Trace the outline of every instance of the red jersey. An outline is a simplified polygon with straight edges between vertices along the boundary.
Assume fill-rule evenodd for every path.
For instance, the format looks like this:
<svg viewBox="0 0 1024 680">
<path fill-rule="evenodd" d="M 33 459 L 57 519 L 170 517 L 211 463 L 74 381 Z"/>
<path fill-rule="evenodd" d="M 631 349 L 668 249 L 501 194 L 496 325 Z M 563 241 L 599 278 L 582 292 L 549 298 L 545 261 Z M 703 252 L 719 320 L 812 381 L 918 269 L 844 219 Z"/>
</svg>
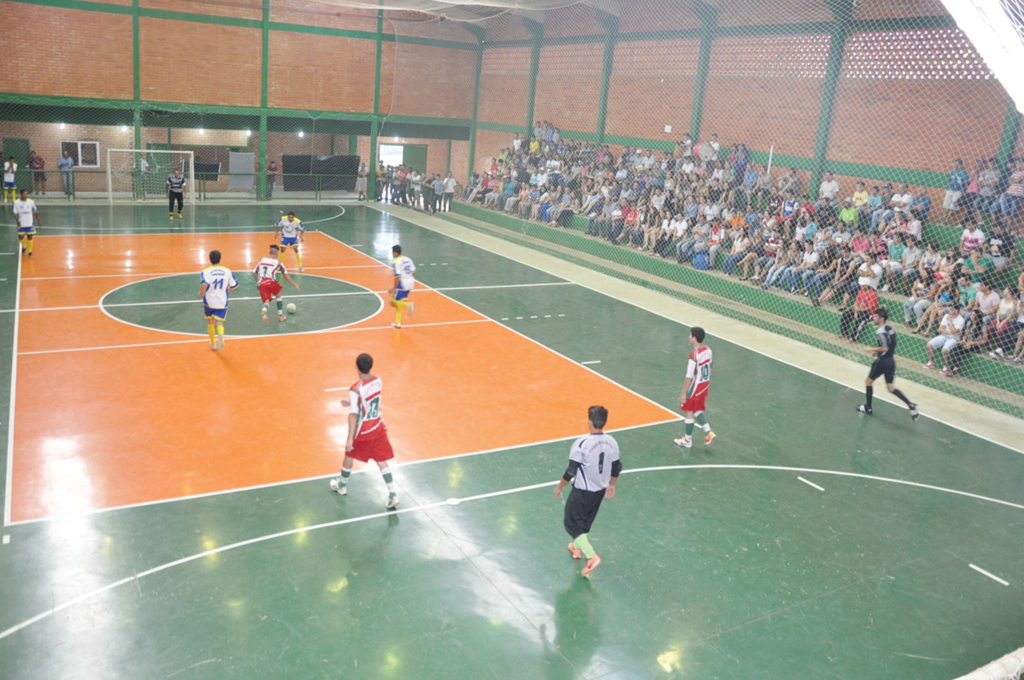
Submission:
<svg viewBox="0 0 1024 680">
<path fill-rule="evenodd" d="M 349 388 L 350 413 L 357 414 L 358 418 L 354 438 L 365 437 L 371 433 L 375 435 L 384 432 L 384 426 L 380 408 L 382 385 L 381 379 L 375 375 L 364 380 L 358 381 Z"/>
</svg>

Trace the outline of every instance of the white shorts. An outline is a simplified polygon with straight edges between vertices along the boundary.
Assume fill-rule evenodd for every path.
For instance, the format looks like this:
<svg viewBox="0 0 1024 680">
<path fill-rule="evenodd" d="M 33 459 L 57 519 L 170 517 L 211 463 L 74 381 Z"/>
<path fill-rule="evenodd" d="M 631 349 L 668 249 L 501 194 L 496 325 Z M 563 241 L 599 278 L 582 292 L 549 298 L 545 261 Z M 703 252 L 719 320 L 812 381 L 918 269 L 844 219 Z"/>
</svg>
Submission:
<svg viewBox="0 0 1024 680">
<path fill-rule="evenodd" d="M 886 267 L 892 271 L 898 273 L 902 270 L 902 262 L 897 260 L 888 260 L 886 263 Z"/>
<path fill-rule="evenodd" d="M 963 194 L 964 192 L 947 190 L 943 202 L 943 208 L 947 210 L 952 210 L 956 208 L 956 204 Z"/>
<path fill-rule="evenodd" d="M 938 335 L 929 341 L 928 345 L 935 349 L 941 349 L 945 351 L 950 351 L 955 347 L 958 342 L 958 338 L 947 335 Z"/>
</svg>

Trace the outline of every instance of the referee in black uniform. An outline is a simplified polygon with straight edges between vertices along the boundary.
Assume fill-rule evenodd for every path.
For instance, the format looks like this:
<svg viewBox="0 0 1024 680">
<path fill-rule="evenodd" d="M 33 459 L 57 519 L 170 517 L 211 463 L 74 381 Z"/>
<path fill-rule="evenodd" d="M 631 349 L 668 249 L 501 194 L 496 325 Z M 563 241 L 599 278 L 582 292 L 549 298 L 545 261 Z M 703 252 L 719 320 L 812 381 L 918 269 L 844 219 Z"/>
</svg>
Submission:
<svg viewBox="0 0 1024 680">
<path fill-rule="evenodd" d="M 888 314 L 886 308 L 879 308 L 872 314 L 872 319 L 877 327 L 876 333 L 877 347 L 869 348 L 868 352 L 877 356 L 871 367 L 866 383 L 866 403 L 857 407 L 858 412 L 872 415 L 873 381 L 884 375 L 887 389 L 907 405 L 913 420 L 918 420 L 919 414 L 916 403 L 912 403 L 902 392 L 894 386 L 895 368 L 896 370 L 894 354 L 897 343 L 896 335 L 892 328 L 887 324 Z"/>
<path fill-rule="evenodd" d="M 174 220 L 174 206 L 176 201 L 178 206 L 178 217 L 182 220 L 182 212 L 186 179 L 180 175 L 180 171 L 176 169 L 171 176 L 168 177 L 166 186 L 169 203 L 170 221 Z"/>
</svg>

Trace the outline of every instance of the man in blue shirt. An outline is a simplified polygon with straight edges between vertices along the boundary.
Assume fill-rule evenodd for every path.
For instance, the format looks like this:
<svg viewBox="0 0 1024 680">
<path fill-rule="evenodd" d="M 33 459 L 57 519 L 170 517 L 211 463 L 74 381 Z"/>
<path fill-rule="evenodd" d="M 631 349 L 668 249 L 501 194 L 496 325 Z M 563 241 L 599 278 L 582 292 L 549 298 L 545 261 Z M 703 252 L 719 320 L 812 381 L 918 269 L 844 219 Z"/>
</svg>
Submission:
<svg viewBox="0 0 1024 680">
<path fill-rule="evenodd" d="M 75 164 L 73 159 L 65 149 L 58 163 L 58 167 L 62 172 L 63 187 L 65 195 L 71 196 L 73 192 L 73 168 Z"/>
<path fill-rule="evenodd" d="M 948 174 L 948 183 L 947 188 L 943 202 L 943 209 L 948 213 L 958 209 L 960 200 L 967 186 L 970 182 L 970 176 L 964 168 L 964 164 L 963 159 L 956 159 L 954 169 Z"/>
<path fill-rule="evenodd" d="M 925 192 L 923 188 L 917 188 L 918 190 L 914 192 L 915 197 L 910 206 L 910 213 L 923 223 L 928 219 L 932 205 L 931 197 Z"/>
</svg>

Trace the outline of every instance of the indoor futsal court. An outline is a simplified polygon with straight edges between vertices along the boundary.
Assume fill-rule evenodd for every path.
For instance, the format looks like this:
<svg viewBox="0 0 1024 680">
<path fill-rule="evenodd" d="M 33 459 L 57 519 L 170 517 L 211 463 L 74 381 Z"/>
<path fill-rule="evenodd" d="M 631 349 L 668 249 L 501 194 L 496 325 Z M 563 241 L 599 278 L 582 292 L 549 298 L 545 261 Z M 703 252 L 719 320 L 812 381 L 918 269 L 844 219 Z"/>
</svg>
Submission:
<svg viewBox="0 0 1024 680">
<path fill-rule="evenodd" d="M 266 252 L 283 205 L 200 205 L 169 226 L 162 206 L 44 206 L 33 259 L 19 258 L 14 232 L 7 230 L 0 256 L 0 391 L 10 390 L 10 416 L 0 420 L 9 442 L 0 574 L 0 678 L 66 678 L 952 678 L 1019 646 L 1024 573 L 1021 453 L 925 416 L 913 423 L 903 407 L 876 400 L 874 419 L 852 417 L 861 392 L 726 340 L 707 327 L 716 367 L 707 416 L 719 435 L 712 446 L 676 447 L 683 425 L 677 406 L 694 319 L 670 319 L 444 233 L 417 212 L 349 204 L 294 206 L 307 227 L 301 275 L 290 251 L 280 257 L 302 289 L 284 288 L 297 313 L 264 326 L 251 268 Z M 587 581 L 565 548 L 561 503 L 551 495 L 591 404 L 604 404 L 625 465 L 614 500 L 606 500 L 590 537 L 604 562 Z M 383 412 L 397 457 L 392 467 L 403 504 L 385 511 L 386 488 L 374 468 L 357 468 L 344 498 L 327 488 L 341 463 L 348 413 L 338 403 L 356 377 L 354 357 L 368 351 L 384 384 Z M 230 303 L 224 352 L 210 351 L 199 295 L 199 274 L 216 248 L 241 283 Z M 389 299 L 391 247 L 398 243 L 417 265 L 416 312 L 395 329 Z"/>
</svg>

